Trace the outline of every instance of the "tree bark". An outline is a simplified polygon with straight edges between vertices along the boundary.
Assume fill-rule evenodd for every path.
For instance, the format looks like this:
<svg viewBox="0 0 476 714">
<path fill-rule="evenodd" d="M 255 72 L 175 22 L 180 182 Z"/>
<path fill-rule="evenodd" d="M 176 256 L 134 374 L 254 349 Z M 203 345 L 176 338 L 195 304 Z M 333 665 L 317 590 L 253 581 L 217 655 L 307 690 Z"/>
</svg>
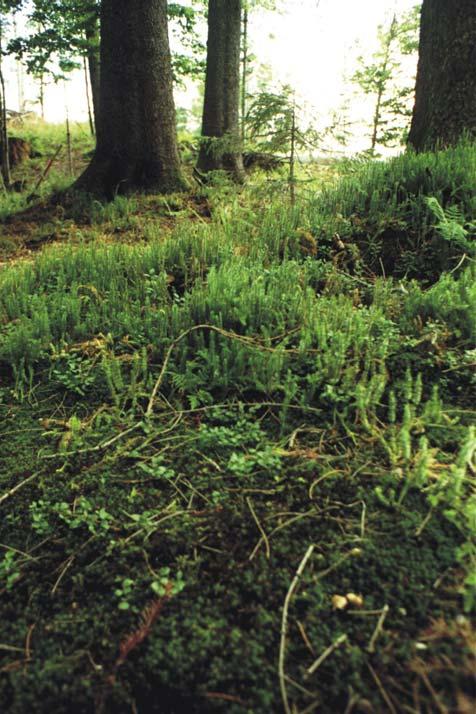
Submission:
<svg viewBox="0 0 476 714">
<path fill-rule="evenodd" d="M 476 0 L 424 0 L 422 5 L 419 58 L 416 86 L 416 94 L 411 127 L 408 141 L 418 152 L 455 144 L 464 133 L 476 137 Z"/>
<path fill-rule="evenodd" d="M 242 5 L 241 0 L 209 0 L 208 17 L 207 61 L 202 129 L 202 142 L 197 165 L 199 169 L 206 172 L 219 169 L 229 171 L 237 181 L 243 181 L 244 173 L 239 121 L 240 95 L 240 52 Z"/>
<path fill-rule="evenodd" d="M 167 18 L 167 0 L 102 0 L 101 7 L 100 93 L 97 126 L 97 146 L 92 162 L 75 184 L 75 188 L 109 198 L 121 193 L 144 189 L 165 192 L 183 189 L 185 185 L 181 174 L 176 131 L 176 118 L 172 86 L 172 75 Z"/>
</svg>

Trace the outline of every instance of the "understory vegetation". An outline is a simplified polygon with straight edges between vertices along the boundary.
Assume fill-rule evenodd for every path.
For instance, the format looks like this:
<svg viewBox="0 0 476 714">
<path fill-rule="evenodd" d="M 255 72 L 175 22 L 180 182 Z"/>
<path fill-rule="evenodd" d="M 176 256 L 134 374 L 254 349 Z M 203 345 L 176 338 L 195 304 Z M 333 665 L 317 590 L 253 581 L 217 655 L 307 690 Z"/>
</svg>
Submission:
<svg viewBox="0 0 476 714">
<path fill-rule="evenodd" d="M 66 207 L 36 207 L 5 219 L 0 240 L 5 264 L 0 269 L 0 602 L 0 701 L 11 714 L 40 711 L 67 712 L 214 712 L 266 714 L 283 710 L 283 701 L 296 712 L 470 712 L 475 636 L 470 617 L 476 606 L 475 390 L 476 340 L 475 196 L 476 148 L 465 141 L 453 149 L 380 161 L 347 162 L 314 171 L 313 183 L 302 183 L 295 206 L 289 206 L 286 178 L 256 174 L 245 188 L 232 188 L 223 178 L 191 195 L 121 197 L 106 206 L 79 195 Z"/>
</svg>

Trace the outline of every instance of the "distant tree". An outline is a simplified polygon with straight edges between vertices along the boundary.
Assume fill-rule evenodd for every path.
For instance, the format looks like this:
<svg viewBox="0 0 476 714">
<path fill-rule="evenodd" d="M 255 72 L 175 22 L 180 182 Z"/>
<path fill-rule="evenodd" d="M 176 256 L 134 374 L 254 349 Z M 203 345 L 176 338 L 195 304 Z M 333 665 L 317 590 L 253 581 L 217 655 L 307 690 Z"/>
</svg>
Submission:
<svg viewBox="0 0 476 714">
<path fill-rule="evenodd" d="M 95 119 L 99 110 L 100 72 L 99 29 L 100 0 L 33 0 L 24 7 L 28 15 L 30 31 L 27 35 L 14 38 L 9 44 L 8 50 L 26 61 L 27 70 L 33 75 L 40 78 L 49 72 L 58 77 L 79 66 L 77 59 L 85 56 L 89 74 Z M 202 47 L 195 29 L 199 10 L 179 3 L 168 3 L 168 15 L 174 31 L 180 38 L 181 42 L 189 52 L 173 54 L 173 66 L 175 78 L 196 74 L 204 69 L 201 55 Z M 53 70 L 52 59 L 58 59 L 58 70 Z"/>
<path fill-rule="evenodd" d="M 424 0 L 421 15 L 420 43 L 415 102 L 409 140 L 409 144 L 419 151 L 454 144 L 465 133 L 476 137 L 476 0 Z"/>
<path fill-rule="evenodd" d="M 8 134 L 6 108 L 6 101 L 5 84 L 3 70 L 3 38 L 5 21 L 0 7 L 0 143 L 1 177 L 4 189 L 10 188 L 10 170 L 9 157 Z"/>
<path fill-rule="evenodd" d="M 9 42 L 8 51 L 25 61 L 28 72 L 42 81 L 48 73 L 53 74 L 56 79 L 78 66 L 77 57 L 85 56 L 86 60 L 92 93 L 94 114 L 97 115 L 99 104 L 100 64 L 99 63 L 99 17 L 100 5 L 99 0 L 33 0 L 25 6 L 31 30 L 26 36 L 16 36 Z M 53 69 L 51 62 L 53 57 L 58 59 L 58 69 Z"/>
<path fill-rule="evenodd" d="M 208 30 L 205 90 L 202 124 L 202 138 L 197 167 L 206 172 L 213 170 L 227 170 L 238 182 L 243 179 L 244 173 L 239 125 L 240 83 L 240 45 L 242 10 L 241 0 L 209 0 L 208 9 Z"/>
<path fill-rule="evenodd" d="M 374 108 L 372 120 L 369 152 L 374 155 L 378 146 L 394 146 L 405 142 L 411 111 L 411 100 L 414 88 L 414 77 L 408 78 L 402 77 L 402 57 L 417 52 L 418 43 L 419 6 L 399 18 L 395 14 L 387 28 L 380 26 L 378 31 L 379 47 L 372 57 L 371 61 L 363 57 L 358 58 L 359 67 L 350 80 L 358 86 L 363 93 L 374 99 Z"/>
<path fill-rule="evenodd" d="M 3 186 L 7 190 L 10 186 L 10 179 L 9 142 L 7 121 L 5 84 L 3 70 L 3 58 L 5 54 L 4 41 L 5 30 L 8 23 L 7 18 L 9 13 L 18 10 L 23 0 L 0 0 L 0 169 Z"/>
<path fill-rule="evenodd" d="M 168 33 L 167 0 L 135 0 L 133 6 L 129 0 L 101 0 L 101 57 L 100 103 L 97 126 L 97 146 L 90 165 L 76 183 L 76 188 L 101 196 L 112 198 L 116 193 L 142 189 L 166 192 L 182 189 L 184 185 L 180 169 L 176 128 L 176 115 L 173 97 L 171 60 Z"/>
</svg>

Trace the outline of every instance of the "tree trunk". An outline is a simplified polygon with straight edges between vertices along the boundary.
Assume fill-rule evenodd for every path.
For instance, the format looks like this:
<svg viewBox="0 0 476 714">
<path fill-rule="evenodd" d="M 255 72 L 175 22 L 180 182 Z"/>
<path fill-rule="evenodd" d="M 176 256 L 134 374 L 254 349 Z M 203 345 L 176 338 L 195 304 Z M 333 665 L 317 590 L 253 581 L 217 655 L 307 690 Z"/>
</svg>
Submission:
<svg viewBox="0 0 476 714">
<path fill-rule="evenodd" d="M 391 46 L 396 37 L 397 19 L 394 15 L 389 29 L 386 36 L 383 60 L 379 69 L 380 77 L 377 93 L 376 104 L 374 114 L 370 151 L 373 156 L 378 142 L 380 125 L 382 117 L 381 118 L 383 96 L 387 86 L 389 78 L 388 72 L 387 72 L 390 60 Z"/>
<path fill-rule="evenodd" d="M 6 100 L 5 85 L 2 60 L 3 56 L 3 18 L 0 18 L 0 144 L 1 178 L 4 189 L 9 189 L 11 180 L 10 171 L 9 147 L 6 106 Z"/>
<path fill-rule="evenodd" d="M 95 121 L 93 115 L 94 110 L 91 105 L 91 101 L 90 80 L 89 73 L 88 64 L 86 56 L 83 56 L 83 62 L 85 83 L 86 105 L 87 105 L 88 119 L 90 127 L 91 135 L 95 138 Z"/>
<path fill-rule="evenodd" d="M 409 143 L 418 151 L 455 144 L 464 133 L 476 137 L 476 0 L 423 0 L 421 19 L 419 60 L 416 85 L 416 94 Z"/>
<path fill-rule="evenodd" d="M 88 24 L 85 29 L 85 35 L 88 43 L 87 58 L 87 62 L 91 91 L 95 127 L 99 119 L 100 95 L 100 61 L 99 48 L 100 44 L 99 35 L 99 29 L 97 19 L 93 18 Z"/>
<path fill-rule="evenodd" d="M 209 0 L 208 21 L 207 62 L 202 130 L 202 142 L 197 167 L 204 172 L 220 169 L 229 171 L 239 182 L 244 179 L 244 173 L 239 122 L 240 88 L 241 0 Z"/>
<path fill-rule="evenodd" d="M 248 38 L 248 27 L 249 19 L 248 10 L 245 8 L 243 12 L 243 20 L 242 24 L 243 28 L 242 35 L 243 39 L 242 46 L 242 69 L 241 92 L 241 132 L 243 147 L 246 139 L 246 108 L 247 90 L 248 68 L 249 55 Z"/>
<path fill-rule="evenodd" d="M 76 183 L 75 188 L 110 198 L 117 194 L 142 189 L 166 192 L 183 189 L 185 185 L 181 173 L 177 143 L 175 110 L 172 87 L 172 74 L 167 21 L 167 0 L 135 0 L 132 8 L 130 0 L 101 0 L 101 49 L 100 56 L 101 72 L 96 151 L 90 165 Z"/>
</svg>

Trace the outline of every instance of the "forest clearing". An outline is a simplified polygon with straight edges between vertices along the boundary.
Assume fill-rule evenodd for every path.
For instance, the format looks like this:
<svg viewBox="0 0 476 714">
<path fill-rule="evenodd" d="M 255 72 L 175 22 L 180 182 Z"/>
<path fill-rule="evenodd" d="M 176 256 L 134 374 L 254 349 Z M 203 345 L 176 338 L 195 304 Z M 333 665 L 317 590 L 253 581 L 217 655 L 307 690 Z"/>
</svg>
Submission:
<svg viewBox="0 0 476 714">
<path fill-rule="evenodd" d="M 476 610 L 476 79 L 468 61 L 476 43 L 476 10 L 470 0 L 447 12 L 440 0 L 426 0 L 418 10 L 419 58 L 414 107 L 401 127 L 382 114 L 387 85 L 379 85 L 368 133 L 371 149 L 357 155 L 316 152 L 317 131 L 302 127 L 299 102 L 290 90 L 240 95 L 249 62 L 247 24 L 253 22 L 253 3 L 213 0 L 206 4 L 207 52 L 197 76 L 205 80 L 202 132 L 177 128 L 167 24 L 179 21 L 186 38 L 194 33 L 194 4 L 139 0 L 133 12 L 125 0 L 61 0 L 55 5 L 38 1 L 25 6 L 57 36 L 54 53 L 68 41 L 72 53 L 96 53 L 102 74 L 91 124 L 68 121 L 68 131 L 33 116 L 1 122 L 3 190 L 0 203 L 0 711 L 10 714 L 216 713 L 471 714 L 475 705 Z M 382 41 L 380 79 L 389 80 L 391 42 L 416 28 L 393 18 Z M 33 55 L 40 33 L 10 45 L 24 59 Z M 22 3 L 2 2 L 4 22 Z M 438 61 L 449 46 L 456 63 Z M 74 45 L 75 32 L 90 43 Z"/>
</svg>

